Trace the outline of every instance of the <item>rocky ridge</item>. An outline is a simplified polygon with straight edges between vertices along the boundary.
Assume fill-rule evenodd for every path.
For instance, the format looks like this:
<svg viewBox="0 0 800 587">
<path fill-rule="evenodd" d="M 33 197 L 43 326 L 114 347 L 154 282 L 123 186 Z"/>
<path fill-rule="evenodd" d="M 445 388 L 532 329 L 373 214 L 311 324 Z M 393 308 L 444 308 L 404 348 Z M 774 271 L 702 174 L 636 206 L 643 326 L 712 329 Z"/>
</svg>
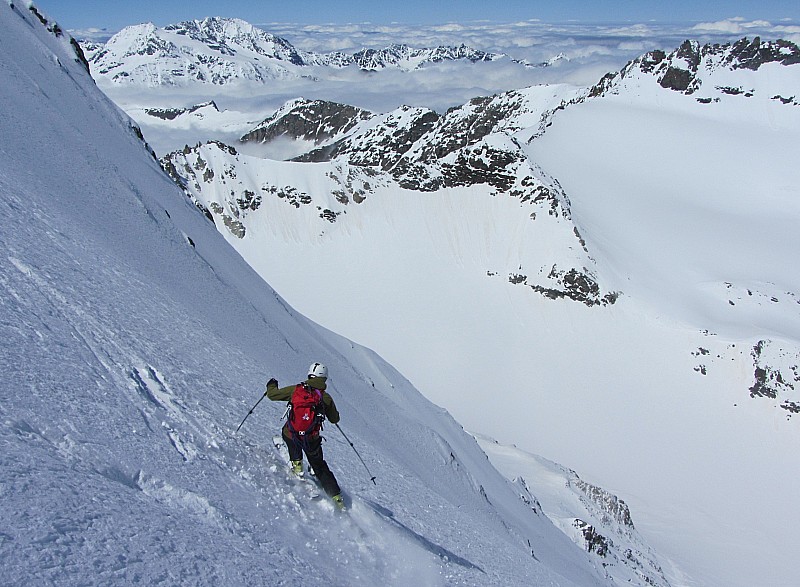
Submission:
<svg viewBox="0 0 800 587">
<path fill-rule="evenodd" d="M 296 140 L 304 140 L 319 144 L 347 132 L 360 122 L 372 118 L 374 114 L 356 107 L 320 100 L 307 100 L 301 98 L 287 102 L 276 112 L 243 136 L 240 142 L 249 142 L 268 143 L 280 137 L 286 137 Z"/>
<path fill-rule="evenodd" d="M 697 41 L 687 40 L 678 48 L 669 53 L 659 50 L 651 51 L 632 61 L 618 73 L 605 76 L 591 91 L 591 96 L 596 97 L 611 93 L 618 93 L 626 81 L 653 77 L 662 88 L 690 95 L 696 95 L 698 101 L 704 103 L 718 101 L 721 95 L 741 95 L 745 97 L 754 97 L 755 89 L 727 83 L 721 78 L 729 78 L 731 73 L 739 71 L 758 71 L 769 63 L 789 67 L 800 63 L 800 48 L 795 44 L 786 40 L 762 41 L 758 36 L 751 40 L 743 38 L 734 43 L 700 45 Z M 794 90 L 787 87 L 787 96 L 767 96 L 771 99 L 780 99 L 785 103 L 796 103 Z"/>
<path fill-rule="evenodd" d="M 90 68 L 87 58 L 80 44 L 70 35 L 65 33 L 61 26 L 46 15 L 30 1 L 24 2 L 15 2 L 15 0 L 8 0 L 9 7 L 13 10 L 22 10 L 22 4 L 42 25 L 51 34 L 69 45 L 71 54 L 74 55 L 74 60 L 78 63 L 88 72 Z"/>
<path fill-rule="evenodd" d="M 282 164 L 245 157 L 230 146 L 212 143 L 172 153 L 163 159 L 164 166 L 202 207 L 240 239 L 247 236 L 247 221 L 242 218 L 253 212 L 256 198 L 276 197 L 294 206 L 316 205 L 318 218 L 326 222 L 343 221 L 349 205 L 368 205 L 368 200 L 385 186 L 430 193 L 457 188 L 479 188 L 489 197 L 515 198 L 527 214 L 531 227 L 547 224 L 564 246 L 558 254 L 536 259 L 534 254 L 511 267 L 486 267 L 485 272 L 490 277 L 504 276 L 512 284 L 525 286 L 547 298 L 575 300 L 590 306 L 615 303 L 618 293 L 606 291 L 597 281 L 591 257 L 571 217 L 569 200 L 559 184 L 536 167 L 526 156 L 514 134 L 540 118 L 543 107 L 560 98 L 551 91 L 543 101 L 540 88 L 475 99 L 442 115 L 428 109 L 405 107 L 383 114 L 375 114 L 345 105 L 303 99 L 291 101 L 241 139 L 245 141 L 269 142 L 279 137 L 309 141 L 315 146 L 289 163 L 326 163 L 329 168 L 327 183 L 332 199 L 296 186 L 272 184 L 258 168 Z"/>
<path fill-rule="evenodd" d="M 181 116 L 194 113 L 205 109 L 209 109 L 214 112 L 219 112 L 219 108 L 214 101 L 210 101 L 201 104 L 197 104 L 186 108 L 147 108 L 144 110 L 147 115 L 164 120 L 174 120 Z"/>
<path fill-rule="evenodd" d="M 405 44 L 394 44 L 382 49 L 363 49 L 353 54 L 338 52 L 323 54 L 308 54 L 308 64 L 343 67 L 354 65 L 365 71 L 374 71 L 390 68 L 397 68 L 405 70 L 419 69 L 428 65 L 448 61 L 465 60 L 473 63 L 498 60 L 506 56 L 502 54 L 484 52 L 462 44 L 458 46 L 440 46 L 432 48 L 415 49 Z"/>
<path fill-rule="evenodd" d="M 749 390 L 751 398 L 768 398 L 774 400 L 779 407 L 785 411 L 786 418 L 791 419 L 793 415 L 800 414 L 800 352 L 796 349 L 772 340 L 761 340 L 750 350 L 754 366 L 753 384 Z"/>
<path fill-rule="evenodd" d="M 669 587 L 669 583 L 655 553 L 635 528 L 629 507 L 617 496 L 584 480 L 574 471 L 541 457 L 521 451 L 515 447 L 502 445 L 492 438 L 476 435 L 479 444 L 491 461 L 515 486 L 520 499 L 537 515 L 546 516 L 588 554 L 595 567 L 608 578 L 621 584 L 649 585 L 655 587 Z M 539 490 L 535 496 L 529 488 L 528 480 L 539 482 Z M 542 478 L 550 480 L 546 488 L 541 484 Z"/>
<path fill-rule="evenodd" d="M 800 63 L 800 48 L 795 44 L 786 40 L 762 41 L 758 36 L 751 41 L 745 37 L 734 43 L 701 45 L 697 41 L 687 40 L 678 48 L 668 53 L 659 49 L 648 52 L 630 62 L 618 72 L 612 72 L 605 75 L 593 86 L 562 100 L 560 104 L 542 114 L 540 125 L 528 136 L 528 143 L 543 134 L 559 112 L 590 99 L 612 95 L 635 94 L 654 81 L 657 88 L 672 91 L 694 97 L 697 102 L 704 104 L 718 103 L 730 96 L 753 98 L 756 94 L 755 88 L 747 87 L 746 77 L 740 74 L 749 71 L 756 72 L 764 66 L 770 64 L 792 66 Z M 800 96 L 791 80 L 783 83 L 773 80 L 768 94 L 758 96 L 787 105 L 800 106 Z"/>
</svg>

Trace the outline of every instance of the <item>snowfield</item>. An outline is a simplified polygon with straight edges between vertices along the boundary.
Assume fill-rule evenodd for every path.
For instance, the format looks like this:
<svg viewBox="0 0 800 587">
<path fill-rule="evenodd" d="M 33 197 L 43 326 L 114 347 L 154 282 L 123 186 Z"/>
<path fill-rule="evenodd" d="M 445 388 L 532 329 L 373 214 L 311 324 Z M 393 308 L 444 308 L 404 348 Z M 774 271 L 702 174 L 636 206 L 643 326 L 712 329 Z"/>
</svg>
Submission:
<svg viewBox="0 0 800 587">
<path fill-rule="evenodd" d="M 800 508 L 786 507 L 780 496 L 797 492 L 797 421 L 791 410 L 773 411 L 751 399 L 754 379 L 747 365 L 756 357 L 760 338 L 785 357 L 784 378 L 796 387 L 800 354 L 800 282 L 794 269 L 800 244 L 797 228 L 800 217 L 800 171 L 795 163 L 800 124 L 800 110 L 773 98 L 800 87 L 800 66 L 765 65 L 757 70 L 713 72 L 693 96 L 664 90 L 651 79 L 622 80 L 618 91 L 558 114 L 546 134 L 530 143 L 527 153 L 560 180 L 572 203 L 574 218 L 598 263 L 600 278 L 611 288 L 618 288 L 673 332 L 668 337 L 692 349 L 703 377 L 688 378 L 679 358 L 655 352 L 645 372 L 627 352 L 622 377 L 642 384 L 622 385 L 634 399 L 619 400 L 643 405 L 620 429 L 629 438 L 648 437 L 648 442 L 634 449 L 658 471 L 626 481 L 627 492 L 589 463 L 561 452 L 546 453 L 600 479 L 605 487 L 616 488 L 640 515 L 638 527 L 659 553 L 685 560 L 692 580 L 704 585 L 793 584 L 793 571 L 783 563 L 800 544 L 790 527 L 800 521 Z M 701 103 L 699 97 L 713 95 L 723 83 L 756 88 L 753 96 L 723 95 L 719 102 Z M 637 431 L 646 405 L 657 421 Z M 660 513 L 645 503 L 647 493 L 658 498 Z"/>
</svg>

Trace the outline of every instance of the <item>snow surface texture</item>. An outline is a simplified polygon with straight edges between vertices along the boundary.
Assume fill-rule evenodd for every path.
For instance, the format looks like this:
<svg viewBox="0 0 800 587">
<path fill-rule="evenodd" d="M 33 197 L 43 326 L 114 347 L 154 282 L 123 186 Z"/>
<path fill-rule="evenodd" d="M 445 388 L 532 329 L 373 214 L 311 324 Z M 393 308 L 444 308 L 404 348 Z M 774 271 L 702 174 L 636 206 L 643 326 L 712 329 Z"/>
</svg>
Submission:
<svg viewBox="0 0 800 587">
<path fill-rule="evenodd" d="M 1 204 L 0 319 L 0 565 L 4 584 L 291 585 L 300 582 L 319 585 L 609 585 L 584 552 L 520 498 L 514 486 L 499 475 L 476 444 L 445 411 L 427 401 L 393 369 L 373 353 L 315 325 L 294 311 L 255 274 L 163 173 L 129 119 L 96 90 L 74 45 L 43 15 L 20 2 L 0 5 Z M 262 393 L 264 380 L 273 375 L 287 383 L 303 376 L 302 366 L 324 357 L 333 375 L 331 382 L 345 428 L 379 480 L 373 487 L 350 447 L 332 430 L 325 451 L 345 490 L 351 513 L 338 518 L 328 502 L 305 502 L 270 445 L 284 406 L 264 401 L 237 435 L 234 428 Z"/>
<path fill-rule="evenodd" d="M 649 54 L 592 88 L 533 88 L 520 92 L 523 106 L 490 125 L 486 134 L 431 158 L 426 151 L 477 127 L 435 123 L 427 143 L 416 132 L 425 113 L 409 108 L 382 114 L 325 139 L 284 135 L 282 149 L 293 157 L 328 148 L 342 156 L 329 161 L 319 151 L 302 163 L 259 160 L 216 143 L 174 154 L 175 170 L 227 238 L 257 270 L 300 311 L 336 331 L 375 348 L 433 400 L 447 407 L 464 426 L 567 464 L 592 484 L 610 488 L 631 506 L 639 531 L 663 560 L 664 574 L 673 585 L 793 585 L 800 513 L 786 498 L 799 492 L 797 394 L 799 351 L 797 272 L 798 171 L 794 161 L 798 131 L 798 69 L 791 46 L 748 41 L 734 47 L 701 48 L 691 42 L 669 54 Z M 551 266 L 589 270 L 602 294 L 623 292 L 615 304 L 586 305 L 542 295 Z M 507 197 L 523 184 L 552 188 L 560 213 L 551 217 L 541 203 Z M 455 186 L 443 171 L 461 161 L 469 162 L 471 180 Z M 486 100 L 476 100 L 443 116 L 467 121 Z M 382 141 L 398 130 L 394 159 Z M 397 186 L 423 176 L 422 191 Z M 500 177 L 511 177 L 508 190 L 497 184 Z M 509 104 L 511 92 L 492 101 Z M 195 95 L 185 105 L 203 102 Z"/>
</svg>

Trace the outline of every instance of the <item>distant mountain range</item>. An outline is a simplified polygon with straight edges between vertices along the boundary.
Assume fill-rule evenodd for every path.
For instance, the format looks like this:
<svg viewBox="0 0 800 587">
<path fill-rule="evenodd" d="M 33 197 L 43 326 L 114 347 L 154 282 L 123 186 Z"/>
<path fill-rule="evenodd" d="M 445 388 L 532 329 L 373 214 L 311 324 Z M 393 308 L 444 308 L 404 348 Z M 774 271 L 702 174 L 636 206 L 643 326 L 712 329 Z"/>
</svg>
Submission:
<svg viewBox="0 0 800 587">
<path fill-rule="evenodd" d="M 511 58 L 503 54 L 485 52 L 463 45 L 416 49 L 404 44 L 394 44 L 382 49 L 364 49 L 351 54 L 340 52 L 318 53 L 299 50 L 288 41 L 241 20 L 215 17 L 201 20 L 188 21 L 160 28 L 150 23 L 126 27 L 104 44 L 88 42 L 83 43 L 94 76 L 120 84 L 132 84 L 178 86 L 196 82 L 222 85 L 239 81 L 264 82 L 270 80 L 314 76 L 313 67 L 345 68 L 353 66 L 368 72 L 391 68 L 409 71 L 448 61 L 485 62 Z M 520 61 L 514 61 L 524 67 L 546 67 L 550 62 L 533 65 Z M 560 55 L 553 58 L 553 62 L 567 57 Z"/>
</svg>

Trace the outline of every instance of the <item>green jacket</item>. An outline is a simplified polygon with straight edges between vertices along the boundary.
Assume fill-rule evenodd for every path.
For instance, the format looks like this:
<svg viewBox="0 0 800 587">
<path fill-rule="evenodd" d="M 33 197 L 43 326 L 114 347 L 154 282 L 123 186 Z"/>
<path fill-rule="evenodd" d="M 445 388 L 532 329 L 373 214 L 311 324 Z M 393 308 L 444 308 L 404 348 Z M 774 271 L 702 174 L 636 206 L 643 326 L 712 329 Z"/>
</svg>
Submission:
<svg viewBox="0 0 800 587">
<path fill-rule="evenodd" d="M 326 391 L 326 382 L 325 378 L 317 377 L 309 377 L 305 383 L 312 388 L 322 391 L 322 399 L 327 420 L 334 424 L 340 421 L 340 416 L 333 399 Z M 279 388 L 276 382 L 267 386 L 266 396 L 273 401 L 290 401 L 292 395 L 297 385 L 295 385 Z"/>
</svg>

